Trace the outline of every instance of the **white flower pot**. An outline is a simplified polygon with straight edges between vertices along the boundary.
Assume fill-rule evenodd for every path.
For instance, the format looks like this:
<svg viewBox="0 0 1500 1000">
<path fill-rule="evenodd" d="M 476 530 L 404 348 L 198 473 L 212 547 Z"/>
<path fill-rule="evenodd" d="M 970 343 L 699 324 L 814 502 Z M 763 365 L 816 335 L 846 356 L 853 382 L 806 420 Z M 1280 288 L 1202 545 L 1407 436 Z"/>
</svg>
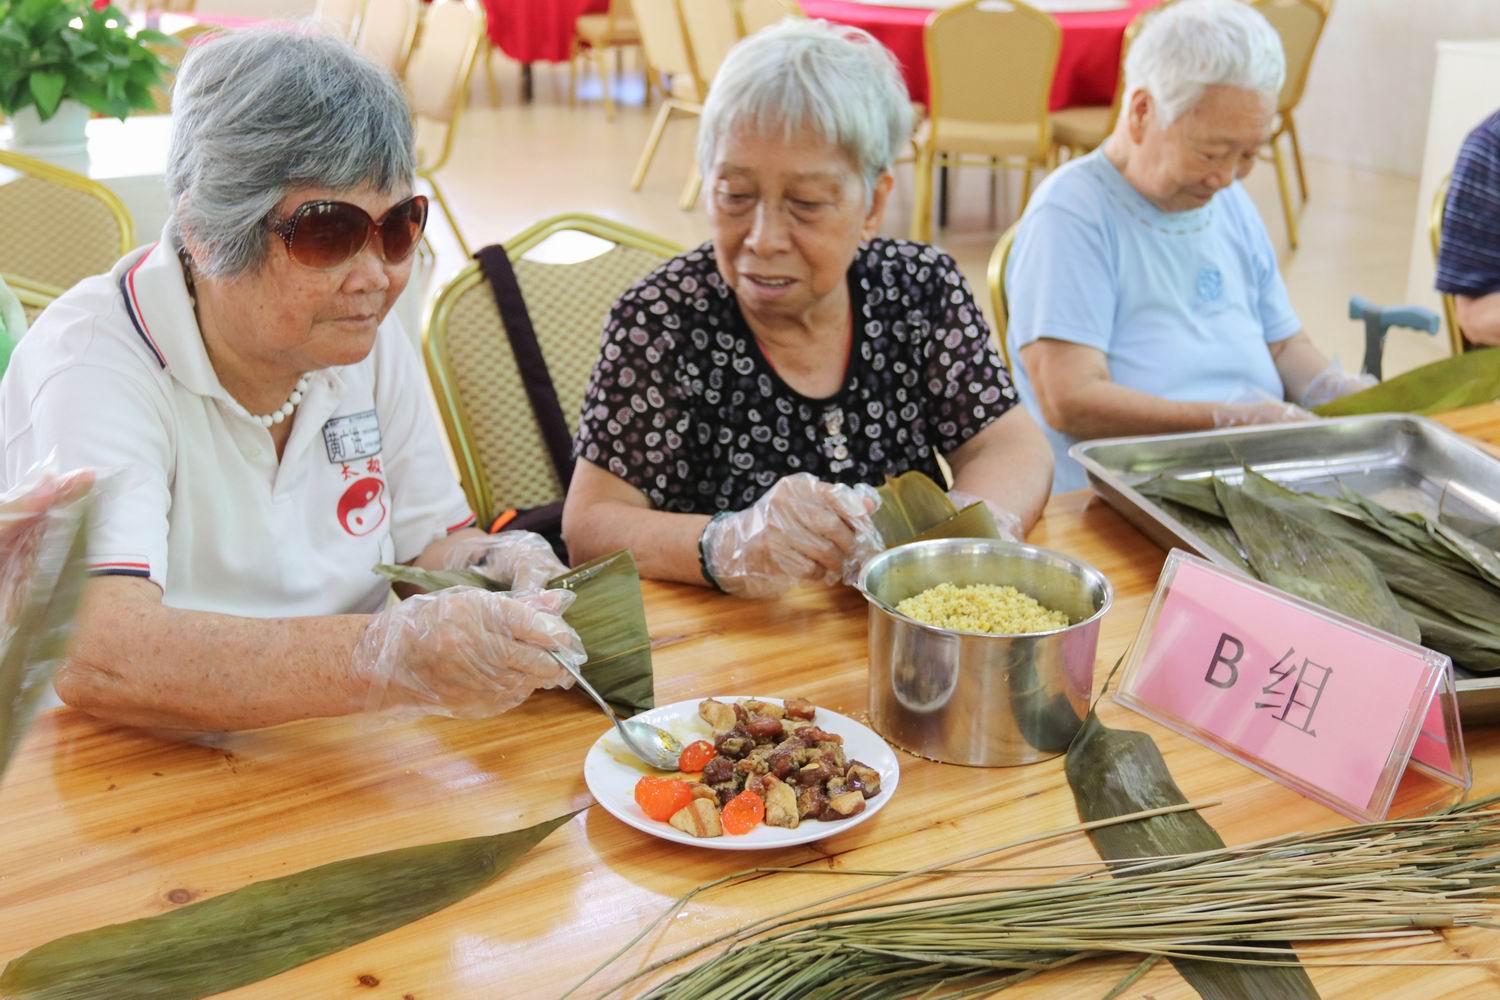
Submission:
<svg viewBox="0 0 1500 1000">
<path fill-rule="evenodd" d="M 91 113 L 85 105 L 72 100 L 63 100 L 52 118 L 41 122 L 35 106 L 29 106 L 16 112 L 12 119 L 12 147 L 18 151 L 81 148 L 86 144 L 86 126 Z"/>
</svg>

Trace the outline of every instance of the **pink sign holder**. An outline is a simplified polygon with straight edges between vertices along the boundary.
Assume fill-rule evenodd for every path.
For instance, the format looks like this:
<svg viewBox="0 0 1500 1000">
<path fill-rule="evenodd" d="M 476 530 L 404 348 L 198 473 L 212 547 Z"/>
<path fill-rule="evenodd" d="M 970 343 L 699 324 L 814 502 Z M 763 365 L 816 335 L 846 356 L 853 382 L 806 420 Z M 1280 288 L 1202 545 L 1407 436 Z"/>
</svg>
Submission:
<svg viewBox="0 0 1500 1000">
<path fill-rule="evenodd" d="M 1450 658 L 1176 549 L 1168 557 L 1144 621 L 1128 656 L 1118 702 L 1356 820 L 1379 821 L 1389 814 L 1398 786 L 1409 767 L 1452 789 L 1446 801 L 1463 799 L 1473 782 L 1460 728 L 1452 664 Z"/>
</svg>

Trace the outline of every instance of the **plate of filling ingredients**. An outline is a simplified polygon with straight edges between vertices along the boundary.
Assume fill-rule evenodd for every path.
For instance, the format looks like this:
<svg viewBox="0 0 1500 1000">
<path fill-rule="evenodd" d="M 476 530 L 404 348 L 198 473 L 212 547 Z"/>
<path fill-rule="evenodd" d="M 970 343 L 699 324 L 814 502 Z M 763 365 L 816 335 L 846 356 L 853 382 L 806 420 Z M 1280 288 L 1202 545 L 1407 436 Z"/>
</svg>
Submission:
<svg viewBox="0 0 1500 1000">
<path fill-rule="evenodd" d="M 892 797 L 899 779 L 899 761 L 885 741 L 867 726 L 799 698 L 724 696 L 678 702 L 636 716 L 669 732 L 684 743 L 681 772 L 658 771 L 635 758 L 612 727 L 594 743 L 584 762 L 585 781 L 594 797 L 608 812 L 632 827 L 667 840 L 715 849 L 756 850 L 808 843 L 842 832 L 872 817 Z"/>
</svg>

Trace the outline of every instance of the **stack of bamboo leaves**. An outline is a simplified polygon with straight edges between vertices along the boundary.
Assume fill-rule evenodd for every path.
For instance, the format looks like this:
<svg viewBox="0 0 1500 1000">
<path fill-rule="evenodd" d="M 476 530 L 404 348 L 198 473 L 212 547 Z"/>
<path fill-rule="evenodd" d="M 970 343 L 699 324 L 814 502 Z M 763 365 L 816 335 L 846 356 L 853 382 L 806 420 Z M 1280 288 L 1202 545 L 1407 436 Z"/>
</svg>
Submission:
<svg viewBox="0 0 1500 1000">
<path fill-rule="evenodd" d="M 1098 866 L 1060 881 L 985 888 L 980 877 L 1027 870 L 971 866 L 978 857 L 1054 836 L 1189 813 L 1194 804 L 1171 806 L 1041 835 L 908 872 L 795 869 L 808 875 L 881 876 L 872 884 L 810 902 L 654 963 L 602 994 L 638 995 L 635 987 L 669 962 L 730 942 L 719 954 L 643 994 L 657 1000 L 686 1000 L 754 996 L 763 1000 L 979 996 L 1077 961 L 1126 954 L 1156 958 L 1185 958 L 1226 968 L 1297 966 L 1298 957 L 1275 943 L 1285 940 L 1326 943 L 1305 965 L 1379 965 L 1384 959 L 1367 955 L 1396 947 L 1439 942 L 1438 929 L 1492 925 L 1500 905 L 1500 802 L 1489 798 L 1429 816 L 1275 838 L 1247 845 Z M 1415 964 L 1478 964 L 1493 958 L 1420 961 Z M 892 897 L 890 890 L 897 881 L 921 887 Z M 1317 996 L 1310 991 L 1276 991 L 1279 996 Z"/>
<path fill-rule="evenodd" d="M 1233 485 L 1221 478 L 1189 480 L 1159 477 L 1137 486 L 1232 564 L 1274 586 L 1450 656 L 1456 665 L 1481 673 L 1500 670 L 1500 554 L 1448 525 L 1419 515 L 1397 512 L 1346 489 L 1341 497 L 1295 493 L 1246 468 L 1242 482 Z"/>
</svg>

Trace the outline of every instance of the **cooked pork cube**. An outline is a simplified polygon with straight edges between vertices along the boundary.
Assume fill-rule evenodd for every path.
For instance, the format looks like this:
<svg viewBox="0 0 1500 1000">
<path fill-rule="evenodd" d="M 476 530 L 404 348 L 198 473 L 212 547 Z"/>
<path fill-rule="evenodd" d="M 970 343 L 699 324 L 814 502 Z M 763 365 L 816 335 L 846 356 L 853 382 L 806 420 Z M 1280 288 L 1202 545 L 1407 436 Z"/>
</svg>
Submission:
<svg viewBox="0 0 1500 1000">
<path fill-rule="evenodd" d="M 861 791 L 866 799 L 874 798 L 880 791 L 880 776 L 879 772 L 857 760 L 849 761 L 845 779 L 846 786 L 850 789 Z"/>
<path fill-rule="evenodd" d="M 748 699 L 741 703 L 744 709 L 752 716 L 756 715 L 781 719 L 784 715 L 783 707 L 774 703 L 761 701 L 756 699 Z"/>
<path fill-rule="evenodd" d="M 820 786 L 814 785 L 800 787 L 797 793 L 798 816 L 803 819 L 811 818 L 815 819 L 819 817 L 827 807 L 827 798 Z"/>
<path fill-rule="evenodd" d="M 761 779 L 764 792 L 763 796 L 766 804 L 765 821 L 768 825 L 794 829 L 799 825 L 800 817 L 796 792 L 788 785 L 772 776 Z"/>
<path fill-rule="evenodd" d="M 670 825 L 694 837 L 703 838 L 719 837 L 722 832 L 718 809 L 709 799 L 695 797 L 689 804 L 681 809 L 670 818 Z"/>
<path fill-rule="evenodd" d="M 698 714 L 710 727 L 716 735 L 726 732 L 734 728 L 738 720 L 732 706 L 710 698 L 702 701 L 698 707 Z"/>
<path fill-rule="evenodd" d="M 806 699 L 800 698 L 784 699 L 783 706 L 786 717 L 796 719 L 810 721 L 814 719 L 816 710 L 814 705 Z"/>
<path fill-rule="evenodd" d="M 850 817 L 865 810 L 865 801 L 863 795 L 857 791 L 846 791 L 827 799 L 827 805 L 817 817 L 822 820 L 836 820 Z"/>
</svg>

